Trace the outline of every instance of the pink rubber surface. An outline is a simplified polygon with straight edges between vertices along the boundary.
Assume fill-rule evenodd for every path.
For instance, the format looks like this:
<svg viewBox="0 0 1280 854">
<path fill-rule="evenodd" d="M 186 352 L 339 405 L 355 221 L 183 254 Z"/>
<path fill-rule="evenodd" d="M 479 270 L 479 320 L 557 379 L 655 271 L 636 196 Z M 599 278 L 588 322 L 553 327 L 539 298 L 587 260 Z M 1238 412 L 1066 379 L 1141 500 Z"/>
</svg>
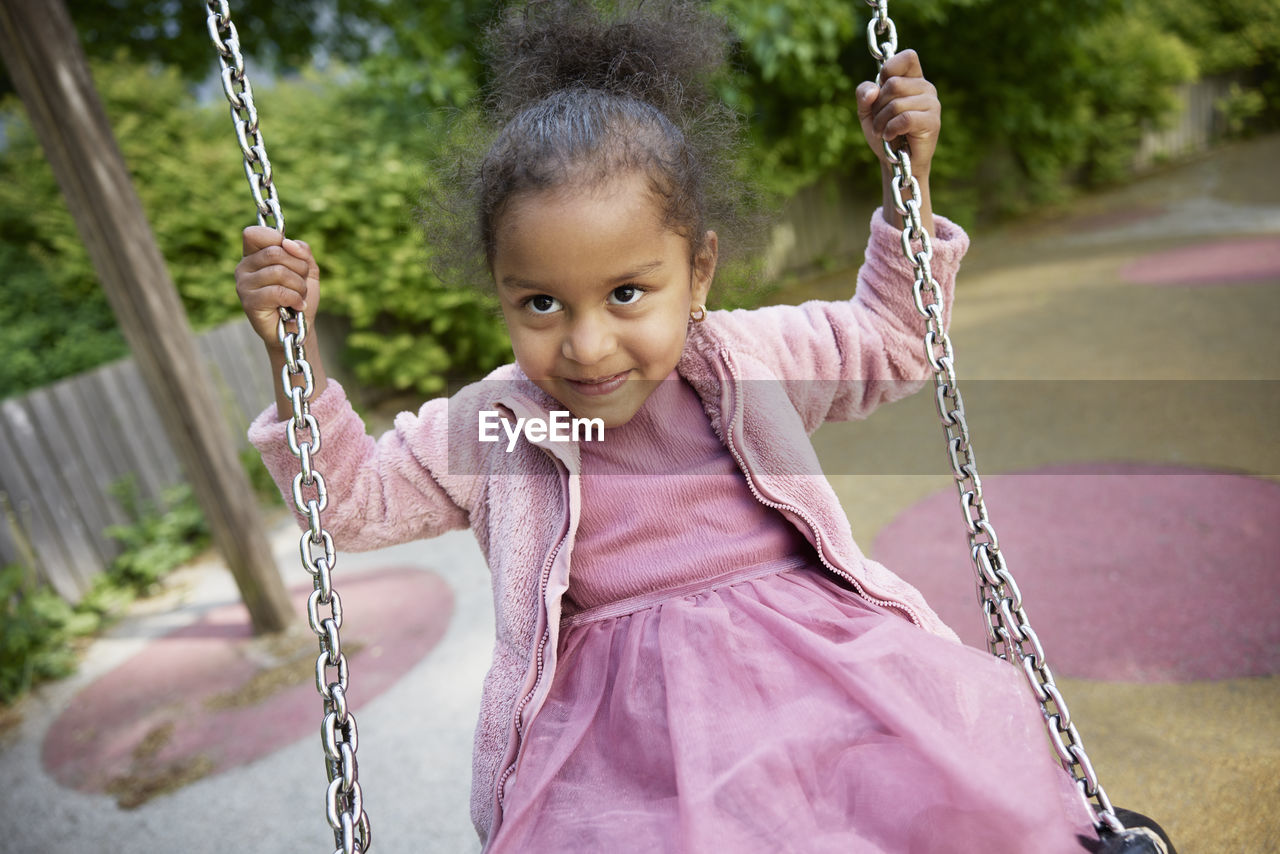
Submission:
<svg viewBox="0 0 1280 854">
<path fill-rule="evenodd" d="M 158 775 L 184 761 L 204 756 L 213 774 L 266 755 L 301 738 L 318 736 L 323 704 L 306 661 L 297 664 L 306 680 L 280 689 L 254 704 L 234 705 L 221 700 L 238 697 L 259 668 L 246 655 L 251 634 L 247 613 L 240 603 L 215 609 L 193 624 L 149 643 L 143 650 L 81 691 L 49 729 L 41 750 L 45 768 L 60 784 L 83 791 L 104 791 L 115 777 Z M 438 575 L 421 570 L 390 569 L 348 578 L 339 589 L 347 615 L 340 633 L 352 672 L 348 694 L 353 712 L 391 686 L 435 645 L 443 635 L 453 609 L 453 593 Z M 296 613 L 304 614 L 310 587 L 293 591 Z"/>
<path fill-rule="evenodd" d="M 1119 463 L 1052 467 L 1015 475 L 993 475 L 983 479 L 985 501 L 1003 553 L 1024 597 L 1024 607 L 1044 645 L 1051 668 L 1061 675 L 1113 681 L 1169 682 L 1280 674 L 1280 485 L 1253 477 L 1172 467 Z M 872 556 L 919 587 L 942 618 L 969 644 L 986 649 L 984 622 L 977 601 L 965 529 L 955 489 L 948 488 L 903 511 L 875 539 Z"/>
<path fill-rule="evenodd" d="M 1227 284 L 1280 277 L 1280 237 L 1255 237 L 1202 243 L 1154 253 L 1137 258 L 1122 269 L 1121 276 L 1127 281 L 1146 284 Z"/>
</svg>

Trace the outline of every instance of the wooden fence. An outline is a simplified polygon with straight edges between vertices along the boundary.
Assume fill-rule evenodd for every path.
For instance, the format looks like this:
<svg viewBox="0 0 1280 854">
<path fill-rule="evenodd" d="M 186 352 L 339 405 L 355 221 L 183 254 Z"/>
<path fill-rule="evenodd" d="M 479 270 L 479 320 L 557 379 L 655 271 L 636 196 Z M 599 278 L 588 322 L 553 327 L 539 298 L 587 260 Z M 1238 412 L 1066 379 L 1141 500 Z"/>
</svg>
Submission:
<svg viewBox="0 0 1280 854">
<path fill-rule="evenodd" d="M 1180 86 L 1176 95 L 1178 108 L 1169 125 L 1161 129 L 1153 129 L 1144 134 L 1135 161 L 1136 168 L 1145 169 L 1162 161 L 1181 157 L 1207 149 L 1215 137 L 1220 136 L 1225 129 L 1219 102 L 1230 93 L 1230 80 L 1224 76 L 1200 80 Z"/>
<path fill-rule="evenodd" d="M 765 264 L 765 278 L 770 281 L 786 274 L 806 275 L 832 266 L 838 267 L 859 262 L 866 244 L 867 228 L 875 203 L 860 195 L 849 180 L 836 176 L 830 177 L 802 189 L 788 201 L 772 234 Z"/>
<path fill-rule="evenodd" d="M 165 435 L 158 415 L 135 363 L 128 358 L 0 403 L 0 497 L 5 516 L 0 517 L 0 564 L 27 563 L 62 596 L 74 601 L 119 550 L 104 529 L 129 521 L 110 489 L 122 479 L 134 477 L 140 498 L 160 503 L 164 490 L 183 481 L 181 466 Z M 198 335 L 197 340 L 223 408 L 211 416 L 226 418 L 242 443 L 248 420 L 274 399 L 270 374 L 260 341 L 244 319 Z"/>
</svg>

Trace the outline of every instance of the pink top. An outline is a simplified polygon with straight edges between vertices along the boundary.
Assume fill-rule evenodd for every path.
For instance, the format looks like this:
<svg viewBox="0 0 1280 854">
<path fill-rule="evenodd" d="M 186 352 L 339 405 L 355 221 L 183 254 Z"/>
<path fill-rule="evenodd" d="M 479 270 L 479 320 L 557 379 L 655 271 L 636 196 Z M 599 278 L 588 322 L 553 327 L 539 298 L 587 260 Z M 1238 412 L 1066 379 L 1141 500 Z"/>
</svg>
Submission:
<svg viewBox="0 0 1280 854">
<path fill-rule="evenodd" d="M 753 497 L 743 474 L 725 445 L 716 437 L 694 389 L 673 370 L 627 424 L 606 430 L 604 441 L 582 442 L 582 509 L 567 597 L 567 614 L 654 591 L 668 590 L 690 582 L 718 577 L 742 568 L 783 562 L 799 556 L 813 560 L 813 549 L 792 523 Z"/>
</svg>

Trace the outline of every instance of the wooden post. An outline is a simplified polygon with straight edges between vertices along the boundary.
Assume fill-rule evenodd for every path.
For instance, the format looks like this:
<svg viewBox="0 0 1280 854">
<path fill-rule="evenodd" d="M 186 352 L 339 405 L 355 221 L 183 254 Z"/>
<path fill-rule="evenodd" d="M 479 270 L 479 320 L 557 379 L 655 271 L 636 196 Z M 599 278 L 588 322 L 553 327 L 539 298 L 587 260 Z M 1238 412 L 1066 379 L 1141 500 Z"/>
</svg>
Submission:
<svg viewBox="0 0 1280 854">
<path fill-rule="evenodd" d="M 260 521 L 255 498 L 242 467 L 180 301 L 161 256 L 92 81 L 89 68 L 63 0 L 0 0 L 0 52 L 56 177 L 124 335 L 129 344 L 172 443 L 208 521 L 214 540 L 235 578 L 256 632 L 280 631 L 289 625 L 292 610 Z"/>
</svg>

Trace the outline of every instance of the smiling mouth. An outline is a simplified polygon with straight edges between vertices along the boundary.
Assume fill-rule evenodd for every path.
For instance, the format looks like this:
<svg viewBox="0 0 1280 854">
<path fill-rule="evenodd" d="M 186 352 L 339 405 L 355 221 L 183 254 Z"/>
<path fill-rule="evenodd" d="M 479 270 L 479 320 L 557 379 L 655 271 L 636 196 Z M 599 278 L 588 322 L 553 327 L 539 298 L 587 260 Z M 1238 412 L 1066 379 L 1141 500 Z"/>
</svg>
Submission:
<svg viewBox="0 0 1280 854">
<path fill-rule="evenodd" d="M 625 381 L 630 371 L 625 371 L 614 375 L 590 380 L 576 380 L 568 378 L 564 378 L 569 385 L 580 394 L 591 396 L 607 394 L 619 388 Z"/>
</svg>

